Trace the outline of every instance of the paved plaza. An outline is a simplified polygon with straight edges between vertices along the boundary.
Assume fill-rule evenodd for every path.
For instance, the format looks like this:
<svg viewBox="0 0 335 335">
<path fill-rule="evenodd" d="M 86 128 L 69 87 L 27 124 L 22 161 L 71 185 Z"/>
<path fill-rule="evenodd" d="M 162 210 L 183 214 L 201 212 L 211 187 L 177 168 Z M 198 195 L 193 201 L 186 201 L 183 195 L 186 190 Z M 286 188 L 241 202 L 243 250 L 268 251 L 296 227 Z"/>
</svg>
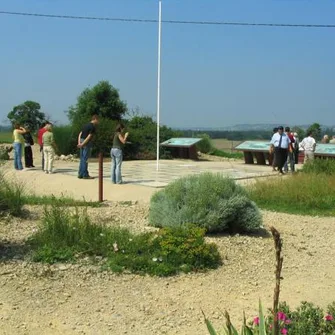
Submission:
<svg viewBox="0 0 335 335">
<path fill-rule="evenodd" d="M 157 169 L 157 161 L 125 161 L 122 165 L 122 174 L 124 183 L 149 187 L 158 188 L 165 186 L 172 181 L 181 177 L 189 175 L 204 173 L 204 172 L 219 173 L 237 180 L 253 178 L 274 175 L 270 166 L 248 165 L 239 160 L 223 161 L 201 161 L 179 160 L 160 160 L 158 172 Z M 66 168 L 56 168 L 56 173 L 65 174 L 77 177 L 78 163 L 71 162 Z M 109 160 L 105 160 L 103 167 L 104 181 L 109 182 L 110 180 L 111 168 Z M 90 176 L 98 177 L 98 163 L 92 161 L 89 165 Z"/>
<path fill-rule="evenodd" d="M 243 184 L 253 183 L 256 178 L 264 177 L 277 176 L 277 172 L 272 172 L 272 168 L 268 166 L 246 164 L 241 160 L 207 161 L 175 160 L 161 160 L 159 163 L 159 170 L 156 169 L 156 161 L 124 161 L 122 165 L 122 173 L 124 184 L 120 185 L 112 184 L 110 178 L 111 164 L 109 159 L 105 159 L 103 170 L 104 174 L 103 191 L 103 199 L 109 201 L 141 201 L 148 202 L 153 194 L 174 180 L 184 176 L 206 172 L 219 173 L 232 178 Z M 96 161 L 89 162 L 89 171 L 91 176 L 96 178 L 92 180 L 77 179 L 78 168 L 79 162 L 71 162 L 59 160 L 55 162 L 55 173 L 50 175 L 42 172 L 40 164 L 33 169 L 25 169 L 21 171 L 14 170 L 12 161 L 7 162 L 4 168 L 7 170 L 8 177 L 23 183 L 26 191 L 30 194 L 62 196 L 69 196 L 79 200 L 97 201 L 99 197 L 98 164 Z"/>
</svg>

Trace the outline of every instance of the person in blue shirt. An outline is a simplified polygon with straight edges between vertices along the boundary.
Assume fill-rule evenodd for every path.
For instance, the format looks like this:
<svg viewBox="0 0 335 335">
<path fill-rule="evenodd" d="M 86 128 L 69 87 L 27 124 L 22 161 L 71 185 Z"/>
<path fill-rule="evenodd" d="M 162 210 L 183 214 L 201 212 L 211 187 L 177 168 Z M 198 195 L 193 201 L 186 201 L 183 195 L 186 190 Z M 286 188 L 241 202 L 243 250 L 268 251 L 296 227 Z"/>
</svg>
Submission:
<svg viewBox="0 0 335 335">
<path fill-rule="evenodd" d="M 272 135 L 271 144 L 273 144 L 274 148 L 274 154 L 275 158 L 274 158 L 280 174 L 284 174 L 283 169 L 284 165 L 287 160 L 289 146 L 291 142 L 288 136 L 284 133 L 284 129 L 282 125 L 278 127 L 278 132 Z"/>
</svg>

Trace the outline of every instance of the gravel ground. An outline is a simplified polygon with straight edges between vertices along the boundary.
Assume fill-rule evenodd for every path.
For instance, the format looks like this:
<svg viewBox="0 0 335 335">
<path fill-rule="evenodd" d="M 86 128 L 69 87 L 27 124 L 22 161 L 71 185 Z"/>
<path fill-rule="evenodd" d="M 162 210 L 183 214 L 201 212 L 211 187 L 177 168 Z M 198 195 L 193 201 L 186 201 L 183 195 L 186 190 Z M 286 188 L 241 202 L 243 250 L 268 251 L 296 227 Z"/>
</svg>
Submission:
<svg viewBox="0 0 335 335">
<path fill-rule="evenodd" d="M 27 219 L 3 219 L 0 223 L 0 322 L 1 334 L 169 334 L 207 334 L 201 310 L 219 327 L 225 322 L 221 311 L 228 310 L 234 322 L 240 325 L 243 309 L 250 318 L 256 315 L 259 297 L 266 308 L 271 306 L 274 283 L 274 260 L 273 239 L 268 236 L 219 236 L 207 238 L 217 244 L 224 260 L 224 265 L 215 271 L 165 278 L 131 275 L 118 275 L 100 270 L 97 266 L 81 264 L 67 264 L 47 265 L 32 263 L 20 256 L 19 251 L 13 258 L 7 255 L 19 250 L 24 241 L 37 227 L 42 211 L 41 207 L 27 207 Z M 294 307 L 302 300 L 311 301 L 323 307 L 335 299 L 335 270 L 334 266 L 335 218 L 312 217 L 263 212 L 265 227 L 274 226 L 281 232 L 284 243 L 284 260 L 281 298 Z M 100 222 L 111 225 L 128 226 L 132 231 L 141 232 L 154 229 L 147 226 L 148 204 L 126 203 L 111 203 L 102 208 L 89 208 L 89 214 Z"/>
</svg>

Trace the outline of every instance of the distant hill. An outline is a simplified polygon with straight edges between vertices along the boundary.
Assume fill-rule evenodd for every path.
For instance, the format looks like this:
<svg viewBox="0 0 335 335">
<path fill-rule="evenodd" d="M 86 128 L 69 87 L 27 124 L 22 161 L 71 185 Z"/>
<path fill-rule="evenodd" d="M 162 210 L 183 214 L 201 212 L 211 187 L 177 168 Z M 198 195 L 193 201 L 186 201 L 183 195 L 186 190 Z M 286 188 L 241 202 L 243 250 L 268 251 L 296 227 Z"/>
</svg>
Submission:
<svg viewBox="0 0 335 335">
<path fill-rule="evenodd" d="M 239 125 L 234 125 L 222 127 L 184 127 L 176 128 L 174 129 L 181 130 L 188 130 L 200 132 L 211 131 L 271 131 L 273 128 L 278 126 L 278 124 L 237 124 Z M 321 125 L 322 130 L 323 129 L 333 129 L 334 132 L 335 130 L 335 125 L 329 126 Z M 297 126 L 305 130 L 310 126 L 310 124 L 306 124 L 304 125 L 294 125 L 292 126 Z"/>
</svg>

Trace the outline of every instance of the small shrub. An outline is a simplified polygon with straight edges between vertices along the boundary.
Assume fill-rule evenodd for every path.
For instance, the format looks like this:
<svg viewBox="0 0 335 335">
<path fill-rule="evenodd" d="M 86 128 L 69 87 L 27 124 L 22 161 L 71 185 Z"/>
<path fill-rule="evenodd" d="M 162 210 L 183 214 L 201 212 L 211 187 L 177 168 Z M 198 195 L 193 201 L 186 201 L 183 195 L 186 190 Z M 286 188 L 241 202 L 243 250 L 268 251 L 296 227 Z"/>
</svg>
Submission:
<svg viewBox="0 0 335 335">
<path fill-rule="evenodd" d="M 204 243 L 204 230 L 194 227 L 190 227 L 175 229 L 164 229 L 156 234 L 150 233 L 135 235 L 125 229 L 98 225 L 91 222 L 86 211 L 71 213 L 68 208 L 63 208 L 59 203 L 55 203 L 49 208 L 45 208 L 41 229 L 30 238 L 29 243 L 33 251 L 33 260 L 51 263 L 68 261 L 72 261 L 83 256 L 99 256 L 103 258 L 104 267 L 116 272 L 128 271 L 141 274 L 147 273 L 151 275 L 166 276 L 182 272 L 197 271 L 212 268 L 217 268 L 221 263 L 220 255 L 215 245 Z"/>
<path fill-rule="evenodd" d="M 189 266 L 191 270 L 210 268 L 216 268 L 220 261 L 220 256 L 214 243 L 206 244 L 204 238 L 205 231 L 206 230 L 190 226 L 186 229 L 182 228 L 169 228 L 163 229 L 158 237 L 157 242 L 159 242 L 160 252 L 163 258 L 172 263 L 181 266 Z"/>
<path fill-rule="evenodd" d="M 149 221 L 151 225 L 158 227 L 179 227 L 189 223 L 195 224 L 209 232 L 229 232 L 233 233 L 242 232 L 250 232 L 258 230 L 261 224 L 261 214 L 256 206 L 248 197 L 244 188 L 236 184 L 234 180 L 221 176 L 223 175 L 206 173 L 205 174 L 189 176 L 175 181 L 167 186 L 165 189 L 153 195 L 150 204 Z"/>
<path fill-rule="evenodd" d="M 212 151 L 213 149 L 213 147 L 210 136 L 207 134 L 201 134 L 196 136 L 203 139 L 202 140 L 196 144 L 197 150 L 198 151 L 199 151 L 202 153 L 208 153 Z"/>
<path fill-rule="evenodd" d="M 15 182 L 6 180 L 4 175 L 0 172 L 0 215 L 7 213 L 14 216 L 18 216 L 22 215 L 22 211 L 24 203 L 23 197 L 23 193 L 24 189 L 22 184 Z"/>
<path fill-rule="evenodd" d="M 316 159 L 311 162 L 308 162 L 308 164 L 304 164 L 301 170 L 301 172 L 307 173 L 310 174 L 318 174 L 335 175 L 335 160 L 333 159 Z"/>
</svg>

